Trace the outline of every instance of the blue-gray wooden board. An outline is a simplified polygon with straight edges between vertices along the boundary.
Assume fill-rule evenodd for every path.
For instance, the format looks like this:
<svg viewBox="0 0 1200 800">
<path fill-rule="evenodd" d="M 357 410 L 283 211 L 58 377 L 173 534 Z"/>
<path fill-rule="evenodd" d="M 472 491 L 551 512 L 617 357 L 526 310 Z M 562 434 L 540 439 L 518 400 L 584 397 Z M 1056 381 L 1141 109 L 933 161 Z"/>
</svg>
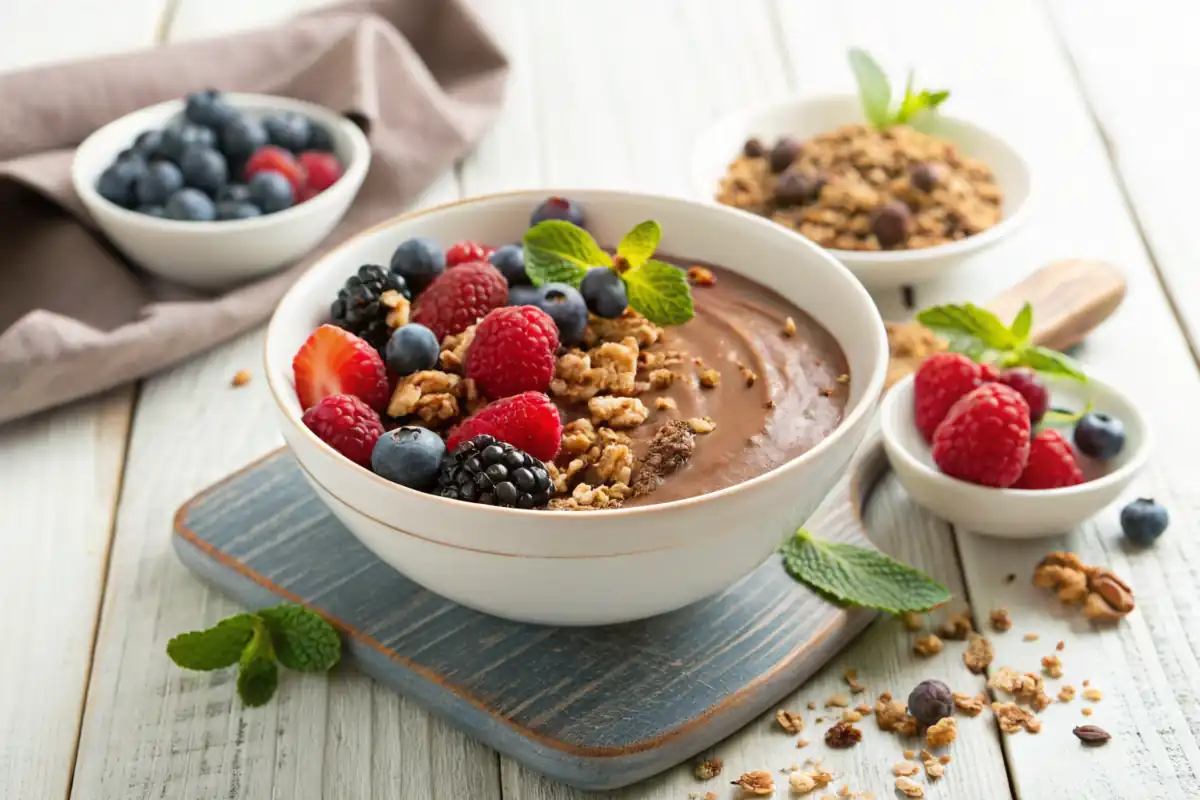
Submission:
<svg viewBox="0 0 1200 800">
<path fill-rule="evenodd" d="M 725 592 L 677 612 L 634 623 L 595 628 L 551 628 L 508 622 L 457 605 L 411 582 L 376 558 L 339 523 L 310 489 L 290 454 L 280 450 L 201 493 L 178 510 L 173 541 L 180 560 L 200 577 L 252 609 L 285 602 L 306 604 L 326 616 L 345 635 L 347 659 L 381 682 L 414 699 L 488 745 L 553 778 L 584 789 L 611 789 L 641 780 L 701 752 L 760 715 L 801 684 L 868 624 L 873 615 L 832 605 L 786 576 L 777 555 Z M 870 448 L 855 475 L 809 527 L 823 537 L 864 543 L 860 511 L 884 466 L 879 448 Z"/>
</svg>

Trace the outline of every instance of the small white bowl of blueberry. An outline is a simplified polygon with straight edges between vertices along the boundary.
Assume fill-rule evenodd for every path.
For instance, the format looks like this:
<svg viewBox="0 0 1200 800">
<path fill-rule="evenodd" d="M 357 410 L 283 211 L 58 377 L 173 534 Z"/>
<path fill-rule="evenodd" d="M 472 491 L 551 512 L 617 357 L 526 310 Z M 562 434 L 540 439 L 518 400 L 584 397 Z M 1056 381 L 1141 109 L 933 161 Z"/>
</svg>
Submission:
<svg viewBox="0 0 1200 800">
<path fill-rule="evenodd" d="M 134 112 L 95 131 L 76 150 L 72 171 L 74 189 L 102 232 L 135 263 L 157 275 L 196 287 L 213 288 L 239 283 L 270 273 L 304 256 L 338 225 L 360 189 L 370 162 L 370 146 L 364 133 L 343 115 L 314 104 L 282 97 L 205 90 Z"/>
</svg>

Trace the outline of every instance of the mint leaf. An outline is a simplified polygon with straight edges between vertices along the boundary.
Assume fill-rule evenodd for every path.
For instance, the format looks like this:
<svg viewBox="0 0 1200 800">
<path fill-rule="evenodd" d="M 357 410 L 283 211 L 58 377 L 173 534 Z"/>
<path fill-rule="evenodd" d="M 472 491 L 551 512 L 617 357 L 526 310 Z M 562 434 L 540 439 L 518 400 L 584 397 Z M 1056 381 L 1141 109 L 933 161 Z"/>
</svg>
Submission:
<svg viewBox="0 0 1200 800">
<path fill-rule="evenodd" d="M 278 681 L 278 673 L 269 630 L 264 620 L 254 619 L 253 634 L 240 656 L 237 683 L 237 690 L 243 701 L 248 706 L 255 707 L 263 705 L 269 701 L 275 692 Z"/>
<path fill-rule="evenodd" d="M 791 576 L 813 588 L 844 603 L 871 608 L 896 614 L 908 611 L 923 612 L 945 603 L 951 598 L 946 588 L 918 570 L 903 564 L 876 550 L 838 542 L 821 541 L 801 528 L 783 547 L 784 566 Z"/>
<path fill-rule="evenodd" d="M 919 312 L 916 320 L 936 333 L 943 334 L 950 338 L 956 335 L 966 335 L 979 340 L 985 347 L 995 350 L 1011 350 L 1021 342 L 992 312 L 969 303 L 962 305 L 945 305 L 932 307 Z"/>
<path fill-rule="evenodd" d="M 308 608 L 296 605 L 281 605 L 260 610 L 258 614 L 265 622 L 269 630 L 274 651 L 280 663 L 288 669 L 304 672 L 326 672 L 339 661 L 341 653 L 341 640 L 336 630 L 321 616 Z"/>
<path fill-rule="evenodd" d="M 1004 354 L 1000 360 L 1001 367 L 1008 368 L 1022 366 L 1031 368 L 1042 373 L 1062 375 L 1081 382 L 1086 382 L 1087 378 L 1077 363 L 1066 355 L 1050 349 L 1032 345 L 1026 345 L 1010 353 Z"/>
<path fill-rule="evenodd" d="M 588 269 L 595 266 L 612 266 L 612 259 L 585 230 L 563 220 L 546 220 L 530 228 L 523 237 L 526 271 L 532 282 L 538 286 L 554 282 L 561 282 L 577 287 Z"/>
<path fill-rule="evenodd" d="M 661 228 L 658 222 L 653 220 L 648 220 L 637 225 L 623 237 L 617 248 L 617 254 L 625 259 L 628 264 L 632 267 L 640 266 L 651 258 L 661 239 Z"/>
<path fill-rule="evenodd" d="M 207 630 L 183 633 L 171 639 L 166 648 L 168 656 L 179 666 L 190 670 L 209 671 L 228 667 L 238 662 L 244 648 L 253 636 L 255 617 L 251 614 L 239 614 L 222 621 Z"/>
<path fill-rule="evenodd" d="M 1040 422 L 1040 426 L 1047 427 L 1072 426 L 1078 422 L 1081 418 L 1092 411 L 1093 405 L 1090 399 L 1083 409 L 1077 412 L 1073 412 L 1067 409 L 1053 408 L 1048 409 L 1044 414 Z"/>
<path fill-rule="evenodd" d="M 886 127 L 890 121 L 889 111 L 891 100 L 891 87 L 886 75 L 876 61 L 866 52 L 857 48 L 852 48 L 847 55 L 856 79 L 864 114 L 870 123 L 877 127 Z"/>
<path fill-rule="evenodd" d="M 663 262 L 651 260 L 622 273 L 630 306 L 656 325 L 678 325 L 686 322 L 694 316 L 693 300 L 684 270 Z"/>
<path fill-rule="evenodd" d="M 1032 328 L 1033 312 L 1031 304 L 1026 302 L 1022 307 L 1015 318 L 1010 328 L 1012 334 L 1019 343 L 1025 343 L 1028 339 Z"/>
</svg>

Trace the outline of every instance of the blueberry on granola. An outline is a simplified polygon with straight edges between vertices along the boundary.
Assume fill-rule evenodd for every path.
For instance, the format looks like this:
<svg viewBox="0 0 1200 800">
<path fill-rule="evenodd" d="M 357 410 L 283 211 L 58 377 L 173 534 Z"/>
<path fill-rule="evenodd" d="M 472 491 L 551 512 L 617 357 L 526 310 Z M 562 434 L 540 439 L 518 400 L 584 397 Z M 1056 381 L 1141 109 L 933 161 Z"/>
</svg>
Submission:
<svg viewBox="0 0 1200 800">
<path fill-rule="evenodd" d="M 910 171 L 910 182 L 912 186 L 920 191 L 927 193 L 931 192 L 939 183 L 941 174 L 941 170 L 939 166 L 935 164 L 926 162 L 918 164 Z"/>
<path fill-rule="evenodd" d="M 489 435 L 479 435 L 460 444 L 443 458 L 438 476 L 438 492 L 441 496 L 473 503 L 528 509 L 544 507 L 550 500 L 551 482 L 544 464 L 527 453 Z"/>
<path fill-rule="evenodd" d="M 888 248 L 901 244 L 908 238 L 912 225 L 912 215 L 907 205 L 898 201 L 890 201 L 875 209 L 871 216 L 870 223 L 871 233 L 875 235 L 881 247 Z"/>
<path fill-rule="evenodd" d="M 410 299 L 410 293 L 403 275 L 376 265 L 362 265 L 357 272 L 346 280 L 330 307 L 331 318 L 334 324 L 361 337 L 383 354 L 392 334 L 392 327 L 388 323 L 388 317 L 393 309 L 384 295 L 390 291 L 397 292 L 406 300 Z"/>
<path fill-rule="evenodd" d="M 802 147 L 800 142 L 795 137 L 785 136 L 778 140 L 770 152 L 769 157 L 769 165 L 772 172 L 777 174 L 785 171 L 796 159 L 800 154 Z"/>
<path fill-rule="evenodd" d="M 790 206 L 801 205 L 816 199 L 824 182 L 818 177 L 802 172 L 787 172 L 780 176 L 776 184 L 774 197 L 777 204 L 781 206 Z"/>
</svg>

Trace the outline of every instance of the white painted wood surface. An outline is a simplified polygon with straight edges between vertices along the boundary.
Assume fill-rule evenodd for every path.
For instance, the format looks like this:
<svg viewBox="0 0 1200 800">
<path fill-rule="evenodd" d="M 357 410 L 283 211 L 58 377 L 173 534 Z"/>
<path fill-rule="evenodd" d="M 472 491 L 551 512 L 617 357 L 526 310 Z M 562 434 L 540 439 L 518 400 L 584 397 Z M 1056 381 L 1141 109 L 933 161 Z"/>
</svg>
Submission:
<svg viewBox="0 0 1200 800">
<path fill-rule="evenodd" d="M 492 135 L 454 172 L 443 177 L 420 202 L 527 186 L 621 186 L 668 193 L 687 192 L 688 141 L 722 112 L 787 93 L 850 89 L 843 53 L 848 45 L 865 46 L 897 70 L 916 63 L 922 83 L 951 86 L 953 113 L 978 118 L 1019 144 L 1033 165 L 1042 194 L 1030 227 L 953 277 L 917 290 L 917 303 L 987 298 L 1043 263 L 1065 256 L 1100 257 L 1125 269 L 1131 289 L 1123 310 L 1089 340 L 1081 356 L 1089 367 L 1115 375 L 1145 404 L 1165 443 L 1137 492 L 1155 494 L 1172 508 L 1173 528 L 1154 550 L 1134 553 L 1119 545 L 1115 508 L 1067 539 L 1015 545 L 948 529 L 887 485 L 870 515 L 881 546 L 944 580 L 982 623 L 990 607 L 1007 606 L 1017 623 L 1011 633 L 992 636 L 1000 663 L 1030 671 L 1063 638 L 1067 684 L 1089 679 L 1106 694 L 1091 718 L 1116 734 L 1102 751 L 1085 750 L 1069 735 L 1083 701 L 1047 710 L 1043 734 L 1000 737 L 989 716 L 962 720 L 946 776 L 928 796 L 970 800 L 1094 797 L 1179 798 L 1200 795 L 1200 545 L 1193 536 L 1200 502 L 1193 456 L 1200 377 L 1171 305 L 1198 336 L 1200 297 L 1189 220 L 1190 144 L 1200 131 L 1187 94 L 1200 75 L 1179 4 L 1049 1 L 1051 13 L 1035 0 L 965 4 L 947 0 L 806 5 L 784 0 L 615 0 L 589 4 L 538 0 L 477 0 L 514 60 L 508 104 Z M 234 606 L 195 581 L 169 553 L 170 517 L 187 496 L 277 445 L 261 379 L 235 391 L 228 381 L 238 368 L 260 372 L 260 330 L 143 383 L 127 443 L 130 390 L 0 429 L 0 602 L 24 612 L 4 616 L 0 700 L 0 796 L 22 798 L 443 798 L 560 800 L 584 795 L 529 773 L 348 668 L 327 677 L 287 675 L 275 700 L 263 709 L 242 709 L 229 676 L 183 674 L 161 654 L 169 636 L 233 613 Z M 822 754 L 842 784 L 888 798 L 903 744 L 864 719 L 865 741 L 851 752 L 827 751 L 807 704 L 844 690 L 843 670 L 855 667 L 870 690 L 904 694 L 923 677 L 941 677 L 957 690 L 976 690 L 983 682 L 961 666 L 961 644 L 926 662 L 909 654 L 912 635 L 884 620 L 783 704 L 804 714 L 813 744 L 801 751 L 766 717 L 718 746 L 730 780 L 744 769 L 777 769 Z M 0 69 L 46 60 L 227 32 L 283 18 L 320 0 L 124 2 L 106 5 L 102 19 L 81 1 L 75 19 L 94 20 L 87 36 L 60 35 L 61 8 L 16 0 L 16 26 L 0 25 Z M 1032 565 L 1045 551 L 1067 545 L 1131 579 L 1140 610 L 1115 631 L 1093 632 L 1027 584 Z M 727 783 L 699 784 L 685 765 L 611 797 L 677 800 L 708 791 L 732 798 Z M 876 298 L 889 319 L 905 314 L 897 294 Z"/>
</svg>

